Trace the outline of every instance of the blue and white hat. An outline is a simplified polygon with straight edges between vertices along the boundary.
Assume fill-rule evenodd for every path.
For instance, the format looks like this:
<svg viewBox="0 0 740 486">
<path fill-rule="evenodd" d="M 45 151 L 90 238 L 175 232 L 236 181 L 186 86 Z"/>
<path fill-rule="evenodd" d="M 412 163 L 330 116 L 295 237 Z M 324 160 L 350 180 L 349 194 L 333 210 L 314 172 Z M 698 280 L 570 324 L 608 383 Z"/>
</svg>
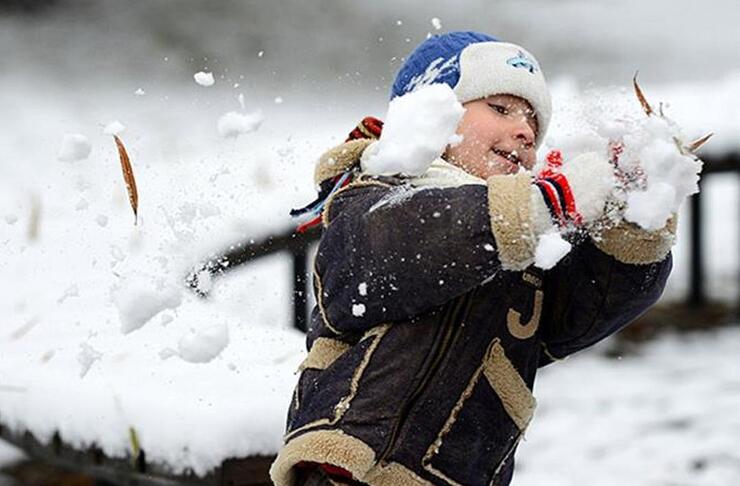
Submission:
<svg viewBox="0 0 740 486">
<path fill-rule="evenodd" d="M 498 94 L 508 94 L 520 97 L 528 101 L 534 110 L 538 121 L 538 132 L 536 136 L 536 146 L 540 145 L 547 130 L 552 111 L 549 91 L 543 74 L 535 58 L 523 48 L 517 45 L 500 41 L 492 36 L 476 32 L 466 31 L 431 36 L 419 45 L 408 57 L 396 76 L 391 93 L 391 99 L 413 91 L 421 86 L 437 83 L 447 83 L 454 91 L 460 103 L 479 99 Z"/>
</svg>

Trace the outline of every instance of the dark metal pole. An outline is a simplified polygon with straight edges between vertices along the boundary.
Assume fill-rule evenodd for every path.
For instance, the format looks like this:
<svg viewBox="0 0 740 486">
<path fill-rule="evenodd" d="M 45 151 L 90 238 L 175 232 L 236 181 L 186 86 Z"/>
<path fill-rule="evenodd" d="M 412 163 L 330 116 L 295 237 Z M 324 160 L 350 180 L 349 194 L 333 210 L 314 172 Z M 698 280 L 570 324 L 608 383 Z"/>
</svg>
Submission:
<svg viewBox="0 0 740 486">
<path fill-rule="evenodd" d="M 701 189 L 700 192 L 692 196 L 690 203 L 691 218 L 690 236 L 691 240 L 690 267 L 690 285 L 689 304 L 692 306 L 702 306 L 706 303 L 706 299 L 704 285 L 704 274 L 703 255 L 702 232 L 703 218 L 702 214 L 701 193 Z"/>
</svg>

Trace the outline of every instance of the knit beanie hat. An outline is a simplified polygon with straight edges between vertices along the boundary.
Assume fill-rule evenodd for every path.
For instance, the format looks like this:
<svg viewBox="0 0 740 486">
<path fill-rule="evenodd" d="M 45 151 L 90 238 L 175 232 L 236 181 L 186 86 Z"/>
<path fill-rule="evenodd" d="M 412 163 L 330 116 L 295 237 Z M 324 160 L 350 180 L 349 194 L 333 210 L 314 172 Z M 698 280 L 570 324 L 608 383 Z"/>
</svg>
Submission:
<svg viewBox="0 0 740 486">
<path fill-rule="evenodd" d="M 536 114 L 538 125 L 535 145 L 540 146 L 547 129 L 551 115 L 551 100 L 543 74 L 535 58 L 523 48 L 514 44 L 503 42 L 487 34 L 465 31 L 431 36 L 419 45 L 407 58 L 397 75 L 392 88 L 391 99 L 413 91 L 421 86 L 438 83 L 448 84 L 453 90 L 459 102 L 463 103 L 499 94 L 507 94 L 520 97 L 528 101 Z"/>
</svg>

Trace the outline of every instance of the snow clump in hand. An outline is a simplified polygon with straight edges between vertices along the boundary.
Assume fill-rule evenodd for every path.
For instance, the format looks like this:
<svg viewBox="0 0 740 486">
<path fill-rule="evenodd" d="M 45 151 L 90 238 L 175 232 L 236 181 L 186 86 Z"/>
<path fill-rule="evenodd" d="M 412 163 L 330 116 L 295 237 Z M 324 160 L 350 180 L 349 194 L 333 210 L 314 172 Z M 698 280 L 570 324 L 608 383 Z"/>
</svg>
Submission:
<svg viewBox="0 0 740 486">
<path fill-rule="evenodd" d="M 242 114 L 232 111 L 221 116 L 217 123 L 217 129 L 220 136 L 224 138 L 235 138 L 240 135 L 256 131 L 263 122 L 265 118 L 260 110 L 249 114 Z"/>
<path fill-rule="evenodd" d="M 57 157 L 57 159 L 63 162 L 73 162 L 87 159 L 91 152 L 91 145 L 88 139 L 84 136 L 80 134 L 66 134 L 63 139 Z"/>
<path fill-rule="evenodd" d="M 597 131 L 606 138 L 621 145 L 622 153 L 618 155 L 617 171 L 622 181 L 622 186 L 615 194 L 618 199 L 625 204 L 624 219 L 650 231 L 657 230 L 663 227 L 672 214 L 676 213 L 685 199 L 699 190 L 698 185 L 702 164 L 701 160 L 683 148 L 684 138 L 678 125 L 664 115 L 649 115 L 602 123 L 596 127 Z"/>
<path fill-rule="evenodd" d="M 196 331 L 192 331 L 181 338 L 178 344 L 178 356 L 184 360 L 193 363 L 205 363 L 214 359 L 226 348 L 229 343 L 229 339 L 228 326 L 224 323 L 217 323 L 204 327 Z"/>
<path fill-rule="evenodd" d="M 460 143 L 461 139 L 455 132 L 464 110 L 450 87 L 445 84 L 433 84 L 420 87 L 415 91 L 396 98 L 390 102 L 388 111 L 380 139 L 365 150 L 361 160 L 363 171 L 373 175 L 386 175 L 403 174 L 413 176 L 424 174 L 434 160 L 440 156 L 448 144 Z"/>
<path fill-rule="evenodd" d="M 202 86 L 207 87 L 214 85 L 215 81 L 212 72 L 205 72 L 201 71 L 194 74 L 194 79 L 196 83 Z"/>
</svg>

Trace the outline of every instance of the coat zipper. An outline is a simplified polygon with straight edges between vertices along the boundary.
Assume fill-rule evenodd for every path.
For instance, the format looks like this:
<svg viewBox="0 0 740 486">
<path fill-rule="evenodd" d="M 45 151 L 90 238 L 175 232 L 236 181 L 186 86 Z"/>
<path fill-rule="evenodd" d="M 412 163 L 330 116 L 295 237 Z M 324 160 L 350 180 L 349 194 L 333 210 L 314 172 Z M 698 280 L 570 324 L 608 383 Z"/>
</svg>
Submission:
<svg viewBox="0 0 740 486">
<path fill-rule="evenodd" d="M 385 448 L 379 457 L 379 462 L 383 462 L 396 444 L 400 430 L 407 419 L 410 412 L 429 383 L 459 333 L 462 322 L 467 318 L 475 289 L 456 301 L 444 318 L 439 335 L 426 359 L 426 365 L 422 372 L 421 379 L 401 408 L 401 412 Z"/>
</svg>

